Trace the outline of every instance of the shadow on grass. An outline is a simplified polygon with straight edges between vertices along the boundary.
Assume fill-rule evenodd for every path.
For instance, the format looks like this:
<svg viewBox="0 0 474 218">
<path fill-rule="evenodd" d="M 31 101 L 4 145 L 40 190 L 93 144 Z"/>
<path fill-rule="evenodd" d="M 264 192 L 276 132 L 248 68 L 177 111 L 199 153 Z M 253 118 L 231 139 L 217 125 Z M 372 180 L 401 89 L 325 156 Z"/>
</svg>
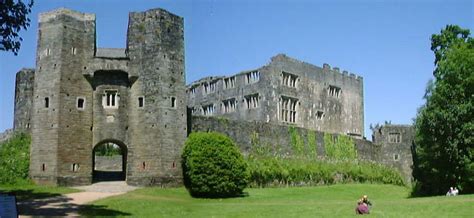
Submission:
<svg viewBox="0 0 474 218">
<path fill-rule="evenodd" d="M 132 214 L 115 210 L 109 209 L 108 210 L 106 206 L 98 205 L 81 205 L 79 208 L 79 214 L 82 216 L 92 217 L 101 216 L 131 216 Z"/>
<path fill-rule="evenodd" d="M 55 197 L 60 196 L 62 195 L 57 193 L 41 192 L 36 191 L 33 189 L 8 189 L 4 190 L 0 189 L 0 193 L 5 194 L 11 195 L 15 195 L 18 202 L 19 201 L 23 201 L 37 199 L 41 199 Z"/>
<path fill-rule="evenodd" d="M 85 205 L 74 204 L 70 202 L 72 199 L 57 193 L 39 192 L 32 189 L 19 189 L 17 190 L 14 189 L 10 190 L 0 190 L 0 193 L 4 194 L 15 195 L 17 199 L 17 204 L 19 215 L 34 216 L 65 216 L 76 215 L 77 217 L 79 211 L 84 211 L 84 216 L 130 216 L 131 214 L 109 209 L 103 206 Z"/>
</svg>

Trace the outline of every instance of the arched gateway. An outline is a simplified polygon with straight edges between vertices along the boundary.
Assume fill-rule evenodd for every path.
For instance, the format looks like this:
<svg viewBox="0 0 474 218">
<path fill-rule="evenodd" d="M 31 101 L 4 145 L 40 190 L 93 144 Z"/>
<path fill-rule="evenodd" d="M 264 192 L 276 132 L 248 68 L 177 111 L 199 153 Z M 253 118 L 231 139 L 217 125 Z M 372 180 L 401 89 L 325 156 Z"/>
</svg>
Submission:
<svg viewBox="0 0 474 218">
<path fill-rule="evenodd" d="M 93 149 L 92 162 L 92 182 L 107 181 L 126 181 L 127 157 L 127 148 L 125 144 L 119 141 L 115 140 L 104 140 L 96 145 Z"/>
</svg>

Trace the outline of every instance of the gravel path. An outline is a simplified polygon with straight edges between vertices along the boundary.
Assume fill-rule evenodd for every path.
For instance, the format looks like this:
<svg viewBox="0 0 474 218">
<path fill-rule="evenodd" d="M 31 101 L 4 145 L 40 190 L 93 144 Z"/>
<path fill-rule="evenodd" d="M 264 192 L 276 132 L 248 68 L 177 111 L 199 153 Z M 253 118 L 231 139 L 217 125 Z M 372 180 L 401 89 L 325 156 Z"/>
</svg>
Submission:
<svg viewBox="0 0 474 218">
<path fill-rule="evenodd" d="M 137 189 L 137 187 L 130 186 L 123 182 L 100 182 L 87 186 L 71 187 L 76 189 L 83 190 L 83 192 L 73 193 L 55 197 L 28 201 L 18 203 L 18 207 L 20 212 L 20 217 L 54 216 L 78 216 L 78 210 L 80 206 L 92 201 L 108 197 L 122 194 Z M 102 213 L 106 212 L 106 208 L 97 208 L 98 211 Z"/>
</svg>

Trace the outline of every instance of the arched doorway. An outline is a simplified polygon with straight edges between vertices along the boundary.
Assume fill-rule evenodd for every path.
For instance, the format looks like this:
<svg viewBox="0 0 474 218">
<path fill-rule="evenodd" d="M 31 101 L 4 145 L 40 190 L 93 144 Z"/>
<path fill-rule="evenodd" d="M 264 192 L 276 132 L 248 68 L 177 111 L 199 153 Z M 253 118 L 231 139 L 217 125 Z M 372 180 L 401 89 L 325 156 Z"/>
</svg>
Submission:
<svg viewBox="0 0 474 218">
<path fill-rule="evenodd" d="M 93 152 L 93 182 L 106 181 L 122 181 L 126 180 L 127 151 L 127 147 L 119 141 L 111 140 L 106 140 L 99 143 L 94 147 Z"/>
</svg>

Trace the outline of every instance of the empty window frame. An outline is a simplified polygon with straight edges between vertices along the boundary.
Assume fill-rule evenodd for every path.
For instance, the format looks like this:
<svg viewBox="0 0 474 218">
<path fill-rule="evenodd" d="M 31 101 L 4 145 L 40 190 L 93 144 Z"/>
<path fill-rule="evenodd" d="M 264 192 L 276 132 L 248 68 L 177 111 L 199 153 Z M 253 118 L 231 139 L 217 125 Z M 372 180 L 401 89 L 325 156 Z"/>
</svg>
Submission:
<svg viewBox="0 0 474 218">
<path fill-rule="evenodd" d="M 45 108 L 49 108 L 49 97 L 45 97 L 44 100 L 44 104 Z"/>
<path fill-rule="evenodd" d="M 329 95 L 334 97 L 339 98 L 339 97 L 341 93 L 341 88 L 339 87 L 330 85 L 328 88 L 328 93 Z"/>
<path fill-rule="evenodd" d="M 324 112 L 322 111 L 316 111 L 315 115 L 317 120 L 322 120 L 324 117 Z"/>
<path fill-rule="evenodd" d="M 141 108 L 145 107 L 144 106 L 145 100 L 144 102 L 144 98 L 145 97 L 141 96 L 139 98 L 138 96 L 138 100 L 137 104 L 138 102 L 138 107 Z"/>
<path fill-rule="evenodd" d="M 71 50 L 72 55 L 76 55 L 77 51 L 78 50 L 74 47 L 72 47 Z"/>
<path fill-rule="evenodd" d="M 251 109 L 260 107 L 259 106 L 259 95 L 257 94 L 254 94 L 250 95 L 244 96 L 244 100 L 246 109 Z"/>
<path fill-rule="evenodd" d="M 85 98 L 83 97 L 78 97 L 76 101 L 76 105 L 77 109 L 81 110 L 85 109 Z"/>
<path fill-rule="evenodd" d="M 235 77 L 231 77 L 227 78 L 224 78 L 224 89 L 230 89 L 235 87 Z"/>
<path fill-rule="evenodd" d="M 401 141 L 401 135 L 400 133 L 396 133 L 392 132 L 393 133 L 389 133 L 389 142 L 392 143 L 400 143 Z"/>
<path fill-rule="evenodd" d="M 258 71 L 251 71 L 253 72 L 249 72 L 245 74 L 245 78 L 246 84 L 249 84 L 254 83 L 259 81 L 260 77 L 260 72 Z"/>
<path fill-rule="evenodd" d="M 195 96 L 196 92 L 196 87 L 191 87 L 189 93 L 190 91 L 190 96 L 193 97 Z"/>
<path fill-rule="evenodd" d="M 398 154 L 394 154 L 393 156 L 393 160 L 396 161 L 398 161 L 400 159 L 400 155 Z"/>
<path fill-rule="evenodd" d="M 280 120 L 284 122 L 292 123 L 296 123 L 297 117 L 297 111 L 298 99 L 282 96 L 280 102 L 281 103 L 280 108 L 281 108 L 280 115 Z"/>
<path fill-rule="evenodd" d="M 71 171 L 75 172 L 79 171 L 80 165 L 76 163 L 73 163 L 71 166 Z"/>
<path fill-rule="evenodd" d="M 214 104 L 209 104 L 211 105 L 207 105 L 202 107 L 203 115 L 208 116 L 212 116 L 214 114 L 214 110 L 215 110 Z"/>
<path fill-rule="evenodd" d="M 282 84 L 286 86 L 296 88 L 298 80 L 298 76 L 282 71 Z"/>
<path fill-rule="evenodd" d="M 236 109 L 236 102 L 235 98 L 231 98 L 233 99 L 229 99 L 222 101 L 222 106 L 221 104 L 222 109 L 222 113 L 230 113 L 235 111 Z"/>
<path fill-rule="evenodd" d="M 120 98 L 117 90 L 106 90 L 104 94 L 103 95 L 102 103 L 104 108 L 118 108 Z"/>
<path fill-rule="evenodd" d="M 203 86 L 204 92 L 206 94 L 214 93 L 216 89 L 217 81 L 211 81 L 213 82 L 206 83 L 205 82 Z"/>
</svg>

